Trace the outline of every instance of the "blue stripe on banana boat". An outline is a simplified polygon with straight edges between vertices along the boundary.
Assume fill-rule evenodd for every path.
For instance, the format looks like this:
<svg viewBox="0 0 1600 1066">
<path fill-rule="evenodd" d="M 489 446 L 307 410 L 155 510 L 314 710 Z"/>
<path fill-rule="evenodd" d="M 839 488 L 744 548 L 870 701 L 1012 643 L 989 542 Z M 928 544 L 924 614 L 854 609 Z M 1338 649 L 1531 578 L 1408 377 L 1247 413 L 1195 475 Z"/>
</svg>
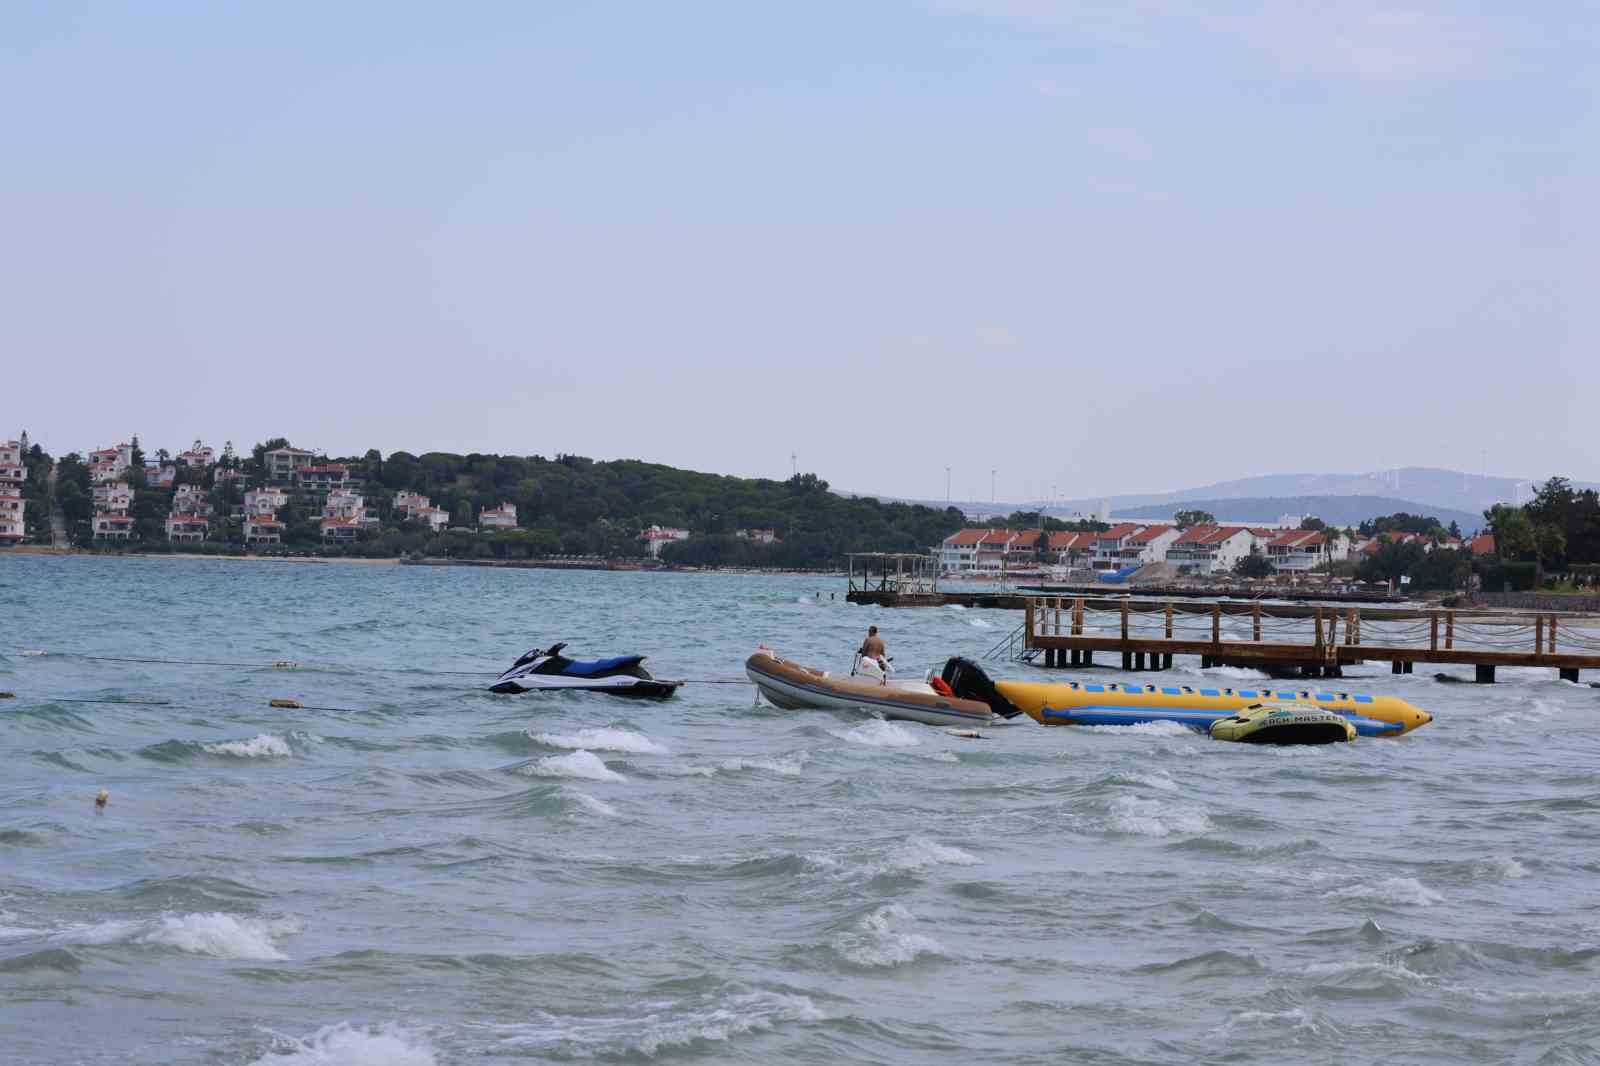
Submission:
<svg viewBox="0 0 1600 1066">
<path fill-rule="evenodd" d="M 1164 721 L 1171 722 L 1202 732 L 1208 732 L 1212 723 L 1235 714 L 1233 710 L 1217 711 L 1185 709 L 1135 708 L 1107 706 L 1090 706 L 1055 709 L 1045 706 L 1040 713 L 1047 724 L 1100 725 L 1124 726 Z M 1402 723 L 1381 721 L 1343 712 L 1338 712 L 1356 728 L 1358 736 L 1367 737 L 1395 736 L 1405 731 Z"/>
</svg>

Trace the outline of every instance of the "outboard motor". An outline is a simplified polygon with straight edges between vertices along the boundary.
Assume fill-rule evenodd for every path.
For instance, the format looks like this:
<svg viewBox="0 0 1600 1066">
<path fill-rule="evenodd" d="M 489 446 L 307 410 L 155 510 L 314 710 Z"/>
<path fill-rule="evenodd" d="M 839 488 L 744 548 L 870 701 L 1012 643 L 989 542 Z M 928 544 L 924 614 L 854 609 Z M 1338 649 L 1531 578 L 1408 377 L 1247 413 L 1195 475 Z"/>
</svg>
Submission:
<svg viewBox="0 0 1600 1066">
<path fill-rule="evenodd" d="M 946 663 L 941 676 L 957 697 L 987 704 L 997 716 L 1008 719 L 1018 716 L 1023 712 L 1005 698 L 997 689 L 994 683 L 976 663 L 963 657 L 952 657 Z"/>
</svg>

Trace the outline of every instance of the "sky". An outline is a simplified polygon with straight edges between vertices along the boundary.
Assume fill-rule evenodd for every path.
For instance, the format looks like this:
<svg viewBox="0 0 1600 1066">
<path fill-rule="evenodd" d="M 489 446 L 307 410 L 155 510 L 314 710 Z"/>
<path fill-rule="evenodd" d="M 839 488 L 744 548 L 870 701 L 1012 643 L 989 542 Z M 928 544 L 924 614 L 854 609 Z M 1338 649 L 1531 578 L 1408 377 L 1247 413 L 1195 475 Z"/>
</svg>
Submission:
<svg viewBox="0 0 1600 1066">
<path fill-rule="evenodd" d="M 281 437 L 334 454 L 437 450 L 630 457 L 749 477 L 814 471 L 838 488 L 935 499 L 964 499 L 1031 499 L 1164 490 L 1261 473 L 1438 466 L 1522 477 L 1600 478 L 1600 197 L 1600 13 L 1594 3 L 912 0 L 694 3 L 18 3 L 0 4 L 0 89 L 7 131 L 0 418 L 62 455 L 139 435 L 147 449 Z"/>
</svg>

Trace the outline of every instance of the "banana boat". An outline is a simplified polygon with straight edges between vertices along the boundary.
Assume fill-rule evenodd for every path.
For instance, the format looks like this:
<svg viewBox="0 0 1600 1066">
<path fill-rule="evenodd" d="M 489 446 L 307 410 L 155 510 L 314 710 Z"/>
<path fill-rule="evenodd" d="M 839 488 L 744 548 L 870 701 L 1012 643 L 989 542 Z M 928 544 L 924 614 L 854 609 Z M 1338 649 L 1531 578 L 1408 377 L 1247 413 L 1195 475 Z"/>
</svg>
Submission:
<svg viewBox="0 0 1600 1066">
<path fill-rule="evenodd" d="M 1432 715 L 1399 698 L 1330 691 L 1323 689 L 1253 688 L 1088 682 L 1039 683 L 1002 680 L 991 682 L 997 693 L 1040 724 L 1131 724 L 1143 721 L 1169 720 L 1206 731 L 1213 722 L 1263 702 L 1287 702 L 1334 711 L 1349 720 L 1360 736 L 1398 736 L 1432 722 Z"/>
</svg>

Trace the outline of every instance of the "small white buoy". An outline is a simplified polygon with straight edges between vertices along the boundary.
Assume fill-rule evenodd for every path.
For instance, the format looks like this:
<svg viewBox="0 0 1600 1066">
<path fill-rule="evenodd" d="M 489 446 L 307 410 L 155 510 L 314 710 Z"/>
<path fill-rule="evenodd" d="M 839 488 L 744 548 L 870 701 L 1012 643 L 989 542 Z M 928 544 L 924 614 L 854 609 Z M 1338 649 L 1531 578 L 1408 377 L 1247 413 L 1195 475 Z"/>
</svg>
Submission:
<svg viewBox="0 0 1600 1066">
<path fill-rule="evenodd" d="M 946 730 L 947 734 L 957 738 L 968 739 L 984 739 L 983 735 L 977 731 L 969 730 Z"/>
<path fill-rule="evenodd" d="M 107 805 L 109 798 L 109 794 L 106 789 L 102 788 L 98 792 L 95 801 L 95 807 L 97 811 L 102 811 Z"/>
</svg>

